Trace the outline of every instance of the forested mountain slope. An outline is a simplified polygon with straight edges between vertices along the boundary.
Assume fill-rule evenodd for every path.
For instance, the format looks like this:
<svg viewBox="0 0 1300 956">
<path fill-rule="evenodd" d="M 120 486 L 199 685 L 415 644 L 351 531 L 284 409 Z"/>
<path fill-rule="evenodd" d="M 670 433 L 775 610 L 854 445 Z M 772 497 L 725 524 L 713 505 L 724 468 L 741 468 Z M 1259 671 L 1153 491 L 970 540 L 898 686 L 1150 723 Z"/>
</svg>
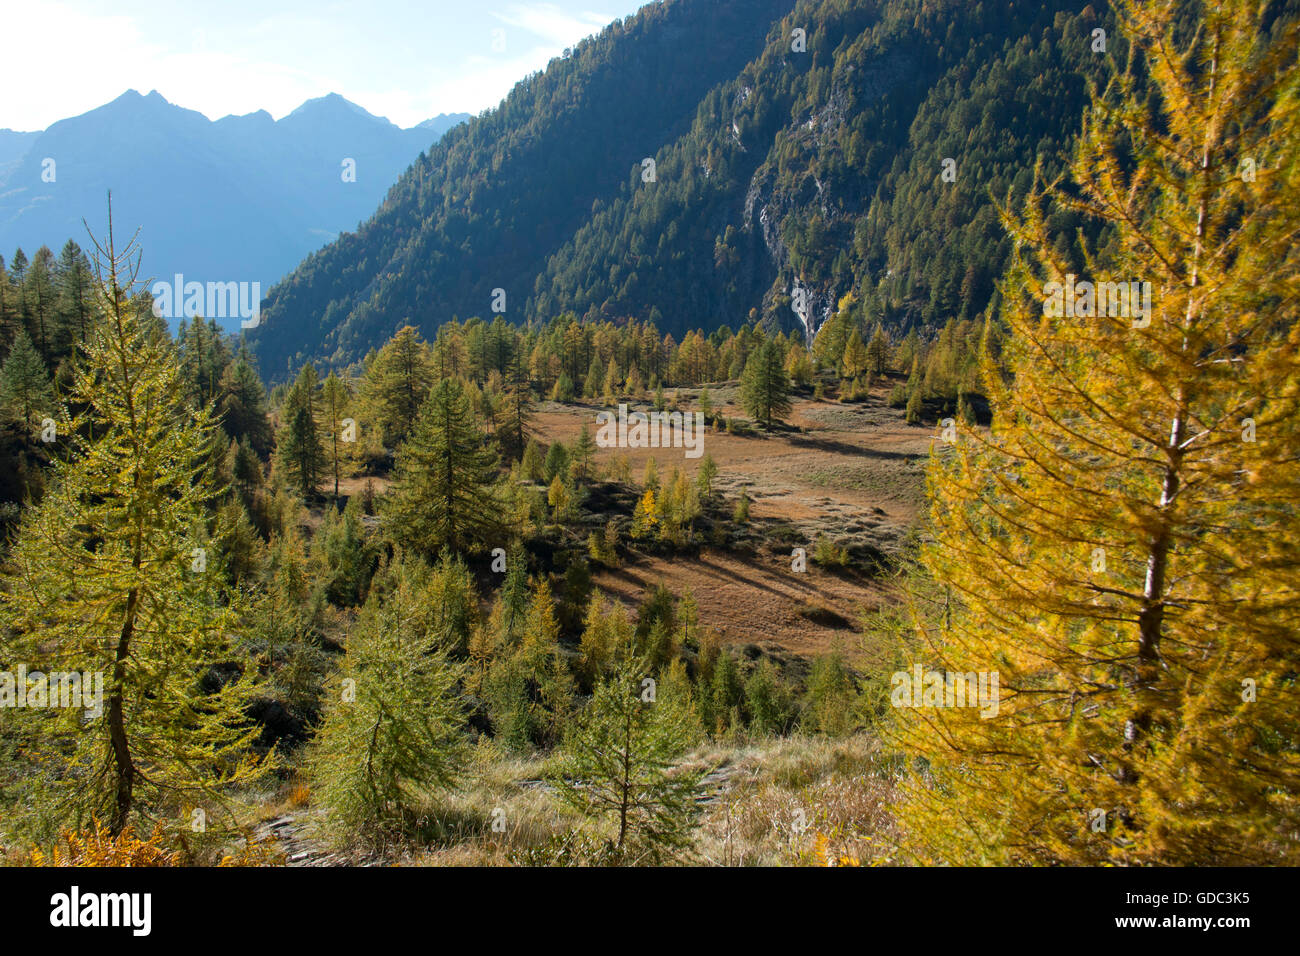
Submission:
<svg viewBox="0 0 1300 956">
<path fill-rule="evenodd" d="M 1112 36 L 1107 56 L 1096 50 L 1095 30 L 1108 28 L 1099 8 L 1060 1 L 968 4 L 965 0 L 708 0 L 669 0 L 612 25 L 516 88 L 500 107 L 451 132 L 402 178 L 370 221 L 313 256 L 271 291 L 255 341 L 264 373 L 279 379 L 305 359 L 354 362 L 408 321 L 430 336 L 443 321 L 501 311 L 513 320 L 551 317 L 564 311 L 616 319 L 637 316 L 673 333 L 758 319 L 790 329 L 801 323 L 790 303 L 795 287 L 807 290 L 806 318 L 815 328 L 848 292 L 862 317 L 905 326 L 978 313 L 987 305 L 1007 250 L 992 204 L 1028 187 L 1036 157 L 1051 169 L 1079 124 L 1089 74 L 1099 78 L 1122 53 Z M 954 182 L 942 176 L 945 158 L 954 159 Z"/>
</svg>

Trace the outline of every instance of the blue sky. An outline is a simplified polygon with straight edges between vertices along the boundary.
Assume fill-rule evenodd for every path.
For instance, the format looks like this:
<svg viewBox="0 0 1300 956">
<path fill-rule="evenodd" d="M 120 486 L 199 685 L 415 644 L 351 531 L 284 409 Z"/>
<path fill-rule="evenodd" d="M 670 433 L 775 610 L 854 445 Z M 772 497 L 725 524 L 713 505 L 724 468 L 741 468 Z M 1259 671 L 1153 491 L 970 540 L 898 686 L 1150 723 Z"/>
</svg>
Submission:
<svg viewBox="0 0 1300 956">
<path fill-rule="evenodd" d="M 215 118 L 265 109 L 278 119 L 307 99 L 335 92 L 405 127 L 442 112 L 478 112 L 498 103 L 516 81 L 613 19 L 632 13 L 648 0 L 498 0 L 357 0 L 233 0 L 199 3 L 154 0 L 45 0 L 6 6 L 6 51 L 0 58 L 0 88 L 9 92 L 0 103 L 0 128 L 34 130 L 101 105 L 132 88 L 144 94 L 155 88 L 169 101 Z"/>
</svg>

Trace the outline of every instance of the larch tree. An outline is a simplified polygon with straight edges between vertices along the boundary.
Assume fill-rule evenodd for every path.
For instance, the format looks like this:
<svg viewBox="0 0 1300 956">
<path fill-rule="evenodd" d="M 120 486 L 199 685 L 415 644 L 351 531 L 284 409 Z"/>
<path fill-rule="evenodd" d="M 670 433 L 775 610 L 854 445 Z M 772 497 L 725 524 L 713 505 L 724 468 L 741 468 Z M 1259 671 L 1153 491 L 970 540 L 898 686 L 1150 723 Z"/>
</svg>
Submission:
<svg viewBox="0 0 1300 956">
<path fill-rule="evenodd" d="M 508 385 L 504 398 L 503 419 L 496 432 L 497 439 L 506 457 L 511 461 L 520 460 L 525 451 L 530 431 L 530 421 L 533 401 L 531 383 L 528 376 L 526 359 L 521 349 L 516 349 L 512 354 L 508 369 Z"/>
<path fill-rule="evenodd" d="M 885 372 L 888 360 L 888 343 L 882 326 L 878 323 L 867 346 L 867 355 L 868 369 L 872 375 L 880 375 Z"/>
<path fill-rule="evenodd" d="M 697 798 L 702 771 L 674 765 L 695 736 L 683 708 L 658 701 L 651 682 L 646 682 L 643 669 L 630 661 L 620 664 L 614 674 L 598 684 L 591 700 L 566 735 L 559 768 L 551 779 L 559 800 L 588 817 L 610 818 L 613 834 L 609 841 L 610 855 L 615 862 L 661 862 L 688 849 L 701 811 Z"/>
<path fill-rule="evenodd" d="M 591 480 L 594 474 L 594 459 L 598 451 L 598 447 L 586 424 L 584 423 L 574 444 L 571 460 L 571 470 L 575 481 L 582 483 Z"/>
<path fill-rule="evenodd" d="M 340 446 L 356 438 L 344 434 L 344 423 L 351 399 L 351 393 L 347 383 L 332 371 L 322 385 L 320 400 L 322 414 L 329 431 L 327 442 L 333 480 L 333 494 L 336 504 L 339 498 L 340 463 L 343 452 Z"/>
<path fill-rule="evenodd" d="M 854 328 L 850 334 L 846 344 L 841 365 L 843 377 L 850 380 L 856 379 L 870 369 L 870 356 L 858 330 Z"/>
<path fill-rule="evenodd" d="M 390 569 L 390 585 L 383 593 L 373 590 L 349 636 L 343 666 L 327 686 L 323 721 L 308 752 L 306 765 L 314 796 L 325 811 L 327 823 L 340 841 L 352 843 L 359 833 L 372 840 L 414 826 L 432 792 L 454 785 L 466 756 L 463 733 L 465 714 L 458 690 L 466 669 L 449 657 L 450 648 L 423 624 L 439 610 L 428 589 L 427 570 L 417 562 L 400 564 Z"/>
<path fill-rule="evenodd" d="M 54 312 L 56 291 L 54 284 L 54 255 L 47 246 L 41 246 L 34 255 L 27 273 L 24 288 L 26 299 L 30 309 L 29 316 L 31 336 L 44 361 L 48 364 L 52 361 L 54 342 Z"/>
<path fill-rule="evenodd" d="M 57 310 L 59 314 L 59 350 L 64 354 L 72 354 L 78 344 L 84 341 L 89 331 L 94 295 L 92 267 L 84 251 L 73 240 L 68 240 L 61 251 L 56 271 L 57 283 Z"/>
<path fill-rule="evenodd" d="M 22 321 L 26 321 L 29 315 L 26 285 L 26 276 L 29 264 L 29 260 L 20 246 L 15 251 L 9 265 L 9 276 L 16 294 L 15 310 L 17 318 Z"/>
<path fill-rule="evenodd" d="M 954 442 L 939 445 L 930 470 L 933 538 L 923 562 L 949 596 L 945 608 L 919 617 L 919 662 L 941 674 L 999 678 L 990 706 L 934 706 L 947 691 L 896 708 L 900 744 L 930 767 L 914 784 L 902 812 L 917 859 L 948 862 L 1233 864 L 1299 862 L 1300 718 L 1293 685 L 1300 668 L 1300 405 L 1297 232 L 1300 228 L 1297 21 L 1266 20 L 1265 6 L 1242 0 L 1198 4 L 1200 22 L 1188 30 L 1174 2 L 1120 3 L 1122 33 L 1136 51 L 1128 69 L 1094 97 L 1066 181 L 1033 192 L 1022 214 L 1005 217 L 1018 249 L 1003 284 L 1008 379 L 988 360 L 984 373 L 995 411 L 989 434 L 957 427 Z M 1103 242 L 1084 246 L 1082 268 L 1063 258 L 1049 231 L 1050 217 L 1064 210 L 1101 221 Z"/>
<path fill-rule="evenodd" d="M 264 386 L 245 354 L 240 353 L 224 370 L 220 384 L 220 407 L 222 427 L 231 438 L 238 441 L 246 441 L 259 456 L 268 455 L 273 445 L 273 437 L 268 417 L 267 399 Z"/>
<path fill-rule="evenodd" d="M 240 638 L 241 596 L 228 587 L 216 552 L 207 547 L 207 527 L 217 490 L 212 485 L 215 425 L 209 409 L 189 407 L 177 356 L 166 331 L 132 294 L 131 245 L 123 252 L 114 249 L 111 224 L 97 273 L 101 317 L 92 326 L 68 396 L 77 416 L 58 424 L 58 441 L 68 447 L 55 461 L 50 492 L 24 513 L 0 590 L 0 655 L 7 671 L 21 664 L 50 676 L 82 674 L 82 705 L 41 710 L 0 708 L 0 715 L 21 740 L 20 765 L 5 768 L 12 803 L 5 815 L 11 824 L 29 816 L 29 833 L 49 834 L 52 827 L 107 822 L 113 834 L 147 818 L 189 826 L 187 806 L 223 807 L 228 786 L 254 781 L 266 768 L 251 749 L 258 732 L 246 713 L 259 684 L 257 664 Z M 96 674 L 103 694 L 84 697 Z"/>
</svg>

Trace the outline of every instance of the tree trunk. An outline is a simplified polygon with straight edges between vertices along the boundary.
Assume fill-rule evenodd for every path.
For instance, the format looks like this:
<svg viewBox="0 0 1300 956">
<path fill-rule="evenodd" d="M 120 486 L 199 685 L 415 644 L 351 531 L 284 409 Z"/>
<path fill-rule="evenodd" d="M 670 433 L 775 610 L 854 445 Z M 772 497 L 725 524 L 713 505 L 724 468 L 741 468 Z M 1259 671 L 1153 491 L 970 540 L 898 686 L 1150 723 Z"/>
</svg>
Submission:
<svg viewBox="0 0 1300 956">
<path fill-rule="evenodd" d="M 133 786 L 135 772 L 125 728 L 123 692 L 126 674 L 126 664 L 133 635 L 138 597 L 137 589 L 133 588 L 128 592 L 126 614 L 117 645 L 113 674 L 113 685 L 109 700 L 109 725 L 110 739 L 116 771 L 116 787 L 114 811 L 110 831 L 115 836 L 121 833 L 128 822 L 133 800 Z"/>
</svg>

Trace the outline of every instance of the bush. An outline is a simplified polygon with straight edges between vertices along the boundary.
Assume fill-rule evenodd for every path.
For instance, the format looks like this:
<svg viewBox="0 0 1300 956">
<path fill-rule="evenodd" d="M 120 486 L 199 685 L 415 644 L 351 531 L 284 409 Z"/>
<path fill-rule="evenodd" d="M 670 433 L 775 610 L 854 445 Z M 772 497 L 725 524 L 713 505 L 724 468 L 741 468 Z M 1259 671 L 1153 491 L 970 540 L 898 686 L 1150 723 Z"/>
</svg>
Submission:
<svg viewBox="0 0 1300 956">
<path fill-rule="evenodd" d="M 819 534 L 814 542 L 813 561 L 820 566 L 827 567 L 846 567 L 849 563 L 849 556 L 846 548 L 837 546 L 829 539 Z"/>
<path fill-rule="evenodd" d="M 807 695 L 804 711 L 804 724 L 806 729 L 832 736 L 842 736 L 852 731 L 857 724 L 858 692 L 845 660 L 839 652 L 832 652 L 815 659 L 807 683 Z"/>
<path fill-rule="evenodd" d="M 90 830 L 80 831 L 65 830 L 48 856 L 40 848 L 30 851 L 29 865 L 36 867 L 170 867 L 180 865 L 181 853 L 166 850 L 161 844 L 163 834 L 157 827 L 147 840 L 141 840 L 129 824 L 115 837 L 95 819 Z"/>
</svg>

